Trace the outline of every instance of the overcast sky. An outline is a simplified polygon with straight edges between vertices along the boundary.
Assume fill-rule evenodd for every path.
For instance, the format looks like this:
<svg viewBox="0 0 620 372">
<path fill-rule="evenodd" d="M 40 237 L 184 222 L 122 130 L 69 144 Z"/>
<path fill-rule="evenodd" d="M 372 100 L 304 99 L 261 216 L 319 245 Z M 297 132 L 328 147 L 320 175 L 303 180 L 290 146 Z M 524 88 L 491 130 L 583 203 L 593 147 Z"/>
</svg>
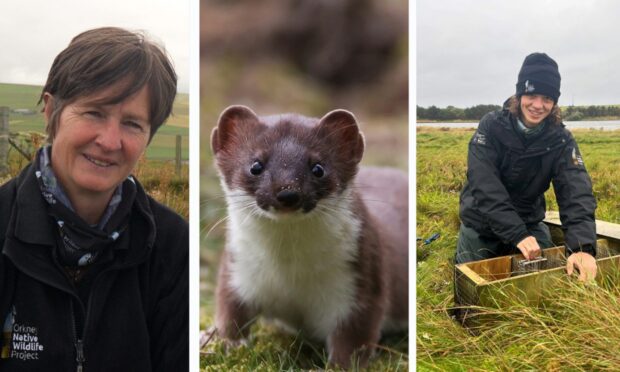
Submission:
<svg viewBox="0 0 620 372">
<path fill-rule="evenodd" d="M 512 0 L 506 1 L 488 0 L 416 0 L 417 104 L 424 107 L 432 105 L 466 107 L 478 104 L 500 104 L 514 92 L 518 73 L 525 56 L 533 52 L 545 52 L 558 63 L 562 79 L 559 105 L 620 104 L 620 1 L 610 0 Z"/>
<path fill-rule="evenodd" d="M 0 27 L 0 82 L 5 83 L 44 85 L 54 57 L 65 48 L 73 37 L 85 30 L 105 26 L 115 26 L 135 30 L 144 30 L 153 38 L 164 45 L 172 59 L 179 79 L 178 86 L 180 92 L 188 92 L 189 64 L 189 4 L 189 0 L 100 0 L 96 1 L 74 0 L 1 0 L 0 11 L 1 16 Z"/>
</svg>

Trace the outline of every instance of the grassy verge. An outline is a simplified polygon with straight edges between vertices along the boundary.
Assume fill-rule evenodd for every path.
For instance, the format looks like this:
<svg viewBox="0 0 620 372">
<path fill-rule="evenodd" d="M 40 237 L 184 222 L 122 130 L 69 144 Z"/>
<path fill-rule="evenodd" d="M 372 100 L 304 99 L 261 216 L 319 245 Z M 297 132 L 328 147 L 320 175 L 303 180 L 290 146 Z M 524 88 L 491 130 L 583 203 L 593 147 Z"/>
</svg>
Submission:
<svg viewBox="0 0 620 372">
<path fill-rule="evenodd" d="M 458 199 L 465 179 L 467 144 L 473 133 L 473 129 L 444 130 L 417 127 L 417 237 L 426 237 L 439 232 L 442 237 L 428 245 L 418 244 L 416 288 L 417 294 L 417 365 L 419 370 L 441 371 L 446 370 L 481 371 L 494 370 L 619 370 L 620 361 L 613 347 L 620 337 L 620 304 L 618 299 L 619 289 L 614 284 L 594 286 L 561 280 L 547 294 L 546 306 L 539 308 L 513 303 L 499 311 L 492 310 L 495 319 L 472 332 L 460 326 L 451 316 L 450 309 L 453 305 L 453 259 L 459 226 Z M 591 130 L 574 130 L 574 134 L 593 182 L 595 196 L 598 202 L 597 219 L 620 223 L 620 211 L 617 207 L 620 200 L 620 131 L 606 132 Z M 551 189 L 546 196 L 548 209 L 558 210 L 555 198 Z"/>
</svg>

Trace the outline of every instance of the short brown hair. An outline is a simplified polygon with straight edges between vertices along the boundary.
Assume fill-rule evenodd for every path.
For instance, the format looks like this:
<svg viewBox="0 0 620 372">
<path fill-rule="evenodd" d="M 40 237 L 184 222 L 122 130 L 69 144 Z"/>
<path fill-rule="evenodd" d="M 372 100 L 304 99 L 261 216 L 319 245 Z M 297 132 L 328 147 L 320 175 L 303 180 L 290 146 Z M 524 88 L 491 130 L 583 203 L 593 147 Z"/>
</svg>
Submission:
<svg viewBox="0 0 620 372">
<path fill-rule="evenodd" d="M 511 113 L 511 114 L 517 118 L 521 118 L 522 116 L 520 105 L 521 96 L 514 95 L 509 98 L 508 103 L 508 109 Z M 549 123 L 553 125 L 559 125 L 562 123 L 562 119 L 561 110 L 558 104 L 554 102 L 554 105 L 550 113 L 545 120 Z"/>
<path fill-rule="evenodd" d="M 61 52 L 54 60 L 40 98 L 39 104 L 43 99 L 46 92 L 53 96 L 52 112 L 46 127 L 49 142 L 53 141 L 57 130 L 60 114 L 65 107 L 80 97 L 89 95 L 123 81 L 127 81 L 127 86 L 119 94 L 108 99 L 102 104 L 113 104 L 118 103 L 138 92 L 146 85 L 149 92 L 149 104 L 150 140 L 166 119 L 170 116 L 177 89 L 177 76 L 173 66 L 164 48 L 151 41 L 141 32 L 134 32 L 114 27 L 104 27 L 86 31 L 73 38 L 68 47 Z"/>
</svg>

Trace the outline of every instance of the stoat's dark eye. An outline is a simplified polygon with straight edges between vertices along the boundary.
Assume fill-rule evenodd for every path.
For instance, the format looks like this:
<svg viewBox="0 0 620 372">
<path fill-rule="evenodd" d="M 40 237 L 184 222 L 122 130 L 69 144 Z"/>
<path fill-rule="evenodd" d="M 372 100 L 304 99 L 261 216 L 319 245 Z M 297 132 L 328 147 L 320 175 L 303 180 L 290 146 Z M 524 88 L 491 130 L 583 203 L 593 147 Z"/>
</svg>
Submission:
<svg viewBox="0 0 620 372">
<path fill-rule="evenodd" d="M 250 169 L 250 173 L 253 175 L 257 175 L 261 174 L 264 168 L 262 163 L 259 161 L 255 161 L 252 165 Z"/>
<path fill-rule="evenodd" d="M 323 177 L 325 173 L 324 168 L 319 164 L 317 163 L 313 165 L 311 170 L 312 174 L 318 178 L 319 178 Z"/>
</svg>

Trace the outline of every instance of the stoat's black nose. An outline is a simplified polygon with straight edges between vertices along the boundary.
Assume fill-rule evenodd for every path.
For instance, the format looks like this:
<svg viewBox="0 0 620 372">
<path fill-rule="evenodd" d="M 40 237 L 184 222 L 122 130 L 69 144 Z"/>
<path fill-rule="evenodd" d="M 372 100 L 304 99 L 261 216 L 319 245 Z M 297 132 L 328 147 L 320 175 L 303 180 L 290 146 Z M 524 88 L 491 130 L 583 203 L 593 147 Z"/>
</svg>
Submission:
<svg viewBox="0 0 620 372">
<path fill-rule="evenodd" d="M 276 195 L 276 199 L 285 207 L 291 208 L 297 206 L 300 201 L 301 197 L 299 192 L 291 190 L 282 190 Z"/>
</svg>

